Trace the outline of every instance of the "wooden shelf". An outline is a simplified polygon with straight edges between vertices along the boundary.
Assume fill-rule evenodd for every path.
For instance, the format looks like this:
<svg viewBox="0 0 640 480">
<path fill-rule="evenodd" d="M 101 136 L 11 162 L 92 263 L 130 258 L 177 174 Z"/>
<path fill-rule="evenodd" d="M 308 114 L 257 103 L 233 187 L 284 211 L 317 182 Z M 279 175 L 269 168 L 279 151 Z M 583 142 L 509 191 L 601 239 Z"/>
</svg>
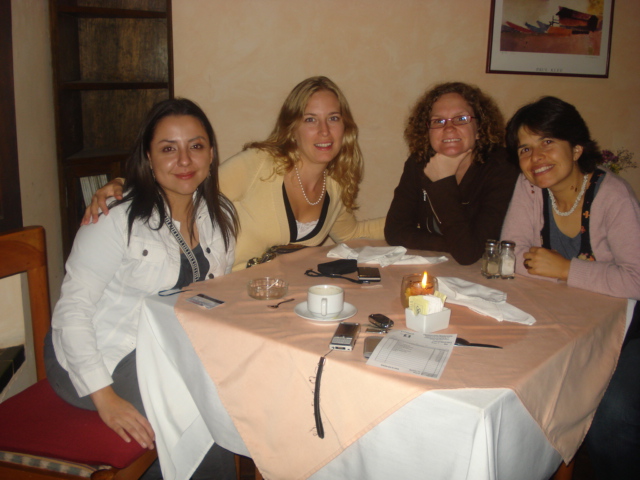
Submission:
<svg viewBox="0 0 640 480">
<path fill-rule="evenodd" d="M 58 6 L 58 12 L 62 14 L 66 14 L 75 16 L 79 18 L 167 18 L 167 13 L 163 11 L 156 11 L 129 9 L 107 8 L 79 6 Z"/>
<path fill-rule="evenodd" d="M 123 175 L 123 167 L 142 119 L 155 102 L 173 97 L 173 76 L 171 0 L 50 0 L 51 34 L 56 120 L 56 130 L 65 259 L 70 250 L 84 206 L 79 178 L 106 174 L 108 178 Z"/>
<path fill-rule="evenodd" d="M 111 82 L 107 81 L 101 82 L 71 81 L 73 82 L 64 82 L 58 86 L 63 90 L 129 90 L 152 89 L 169 89 L 169 82 Z"/>
<path fill-rule="evenodd" d="M 108 160 L 116 160 L 120 161 L 126 159 L 129 152 L 124 150 L 110 149 L 86 149 L 78 152 L 66 158 L 65 157 L 65 162 L 70 165 L 75 164 L 83 164 L 87 162 L 91 162 L 97 158 Z"/>
</svg>

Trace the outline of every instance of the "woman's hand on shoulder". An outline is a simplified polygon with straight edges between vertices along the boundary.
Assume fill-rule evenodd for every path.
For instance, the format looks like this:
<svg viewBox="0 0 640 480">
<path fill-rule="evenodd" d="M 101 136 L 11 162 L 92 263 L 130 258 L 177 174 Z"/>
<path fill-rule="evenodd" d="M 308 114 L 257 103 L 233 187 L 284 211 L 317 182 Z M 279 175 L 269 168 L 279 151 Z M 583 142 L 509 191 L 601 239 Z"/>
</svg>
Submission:
<svg viewBox="0 0 640 480">
<path fill-rule="evenodd" d="M 473 153 L 471 149 L 455 157 L 448 157 L 437 152 L 433 157 L 431 157 L 424 170 L 426 176 L 433 182 L 435 182 L 444 178 L 455 175 L 462 163 L 466 160 L 470 160 L 470 158 Z"/>
<path fill-rule="evenodd" d="M 110 385 L 91 394 L 91 397 L 97 409 L 101 419 L 127 443 L 131 442 L 131 436 L 136 441 L 144 448 L 153 449 L 155 437 L 152 427 L 146 418 L 130 403 L 118 396 Z"/>
<path fill-rule="evenodd" d="M 529 274 L 543 276 L 567 281 L 571 262 L 555 251 L 540 247 L 531 247 L 528 252 L 524 253 L 524 264 Z"/>
<path fill-rule="evenodd" d="M 91 203 L 87 208 L 81 222 L 81 225 L 86 225 L 98 222 L 99 214 L 101 210 L 105 215 L 108 215 L 109 211 L 106 201 L 109 197 L 114 197 L 118 200 L 123 199 L 124 179 L 119 177 L 113 179 L 95 192 L 92 198 Z"/>
</svg>

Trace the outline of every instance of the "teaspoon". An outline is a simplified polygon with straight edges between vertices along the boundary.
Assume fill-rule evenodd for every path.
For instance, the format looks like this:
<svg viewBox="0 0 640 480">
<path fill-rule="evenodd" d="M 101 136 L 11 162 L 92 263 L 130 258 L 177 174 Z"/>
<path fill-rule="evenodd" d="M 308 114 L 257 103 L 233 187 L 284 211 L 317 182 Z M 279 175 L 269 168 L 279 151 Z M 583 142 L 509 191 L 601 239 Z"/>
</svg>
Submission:
<svg viewBox="0 0 640 480">
<path fill-rule="evenodd" d="M 273 305 L 267 305 L 268 307 L 273 308 L 277 308 L 282 304 L 290 302 L 295 300 L 294 298 L 290 298 Z"/>
</svg>

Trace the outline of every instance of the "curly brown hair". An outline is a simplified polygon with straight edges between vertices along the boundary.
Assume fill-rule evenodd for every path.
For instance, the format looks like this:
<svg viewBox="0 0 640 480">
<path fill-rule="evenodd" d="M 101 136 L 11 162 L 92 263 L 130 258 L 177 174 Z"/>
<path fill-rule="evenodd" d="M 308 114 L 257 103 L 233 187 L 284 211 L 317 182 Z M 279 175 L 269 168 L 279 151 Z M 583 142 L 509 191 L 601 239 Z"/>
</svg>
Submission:
<svg viewBox="0 0 640 480">
<path fill-rule="evenodd" d="M 487 160 L 490 152 L 504 143 L 504 118 L 494 100 L 475 86 L 460 82 L 449 82 L 436 85 L 425 93 L 414 106 L 408 120 L 404 135 L 411 153 L 419 163 L 426 164 L 432 156 L 436 153 L 430 144 L 429 135 L 429 122 L 434 103 L 444 94 L 456 93 L 463 97 L 472 109 L 478 125 L 478 135 L 474 149 L 473 162 L 482 163 Z"/>
<path fill-rule="evenodd" d="M 343 190 L 341 199 L 348 211 L 357 209 L 356 199 L 363 172 L 363 157 L 358 142 L 358 129 L 345 96 L 336 84 L 328 78 L 323 76 L 317 76 L 308 78 L 299 83 L 290 93 L 282 106 L 277 120 L 274 129 L 266 140 L 257 142 L 250 142 L 244 145 L 243 149 L 255 148 L 266 151 L 271 154 L 274 160 L 274 174 L 282 175 L 293 169 L 295 164 L 300 160 L 298 154 L 298 147 L 294 139 L 295 131 L 304 116 L 304 111 L 311 96 L 320 91 L 328 91 L 334 94 L 338 100 L 344 125 L 344 133 L 340 153 L 327 165 L 327 174 L 337 182 Z"/>
</svg>

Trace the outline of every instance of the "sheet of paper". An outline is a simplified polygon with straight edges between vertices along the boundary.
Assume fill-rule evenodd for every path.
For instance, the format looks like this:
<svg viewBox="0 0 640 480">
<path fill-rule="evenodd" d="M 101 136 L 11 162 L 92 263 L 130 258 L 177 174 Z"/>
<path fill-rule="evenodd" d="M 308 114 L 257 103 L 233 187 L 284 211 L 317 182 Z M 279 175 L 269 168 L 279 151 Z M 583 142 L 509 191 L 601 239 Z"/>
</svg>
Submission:
<svg viewBox="0 0 640 480">
<path fill-rule="evenodd" d="M 413 331 L 401 330 L 388 333 L 381 341 L 368 359 L 367 364 L 395 371 L 413 374 L 439 380 L 452 352 L 457 334 L 425 334 Z"/>
</svg>

